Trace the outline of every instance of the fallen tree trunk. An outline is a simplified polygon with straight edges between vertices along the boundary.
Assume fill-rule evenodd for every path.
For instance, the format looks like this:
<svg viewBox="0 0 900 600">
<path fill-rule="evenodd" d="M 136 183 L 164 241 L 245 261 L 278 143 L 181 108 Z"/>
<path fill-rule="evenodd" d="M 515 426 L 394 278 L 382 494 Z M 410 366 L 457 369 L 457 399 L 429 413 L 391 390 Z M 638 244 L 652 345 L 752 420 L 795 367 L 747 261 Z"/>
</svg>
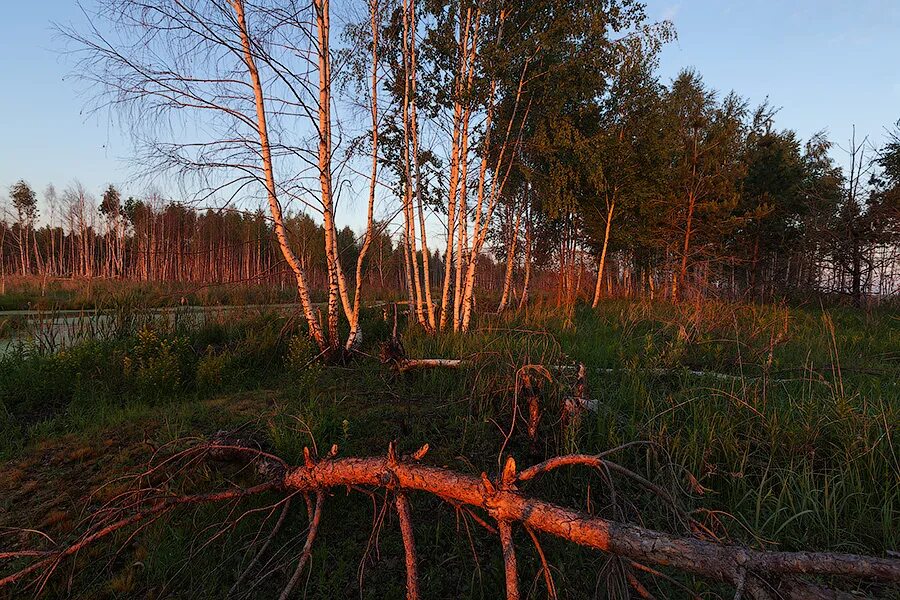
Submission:
<svg viewBox="0 0 900 600">
<path fill-rule="evenodd" d="M 533 529 L 586 546 L 642 562 L 671 567 L 735 585 L 748 574 L 766 577 L 784 575 L 817 575 L 900 583 L 900 560 L 828 552 L 770 552 L 688 538 L 675 537 L 629 524 L 607 520 L 525 496 L 515 486 L 514 480 L 494 485 L 485 475 L 479 478 L 436 467 L 406 461 L 391 465 L 387 459 L 375 457 L 327 459 L 308 467 L 295 468 L 285 476 L 284 487 L 293 490 L 313 490 L 336 487 L 367 485 L 431 493 L 451 502 L 484 508 L 498 522 L 519 522 Z"/>
<path fill-rule="evenodd" d="M 470 361 L 462 359 L 447 359 L 434 358 L 430 359 L 405 359 L 397 361 L 392 367 L 399 372 L 406 372 L 414 370 L 440 368 L 456 369 L 461 368 L 468 368 Z"/>
<path fill-rule="evenodd" d="M 99 522 L 70 546 L 49 551 L 26 549 L 14 552 L 0 552 L 0 559 L 36 558 L 35 562 L 0 578 L 0 587 L 36 577 L 40 590 L 62 560 L 127 527 L 151 519 L 180 506 L 239 500 L 271 490 L 289 495 L 314 493 L 317 499 L 305 545 L 283 597 L 290 594 L 309 558 L 327 490 L 334 488 L 358 489 L 368 487 L 387 489 L 396 494 L 396 506 L 400 519 L 406 554 L 408 598 L 419 597 L 412 510 L 406 498 L 410 492 L 422 492 L 434 495 L 457 507 L 483 509 L 498 523 L 496 529 L 481 521 L 489 531 L 501 534 L 508 598 L 518 598 L 518 584 L 511 526 L 520 523 L 536 543 L 535 530 L 627 559 L 630 564 L 666 566 L 735 586 L 739 598 L 743 593 L 754 598 L 841 598 L 841 594 L 804 580 L 800 576 L 836 577 L 900 585 L 900 559 L 827 552 L 770 552 L 687 537 L 679 537 L 633 525 L 601 518 L 528 496 L 517 487 L 546 472 L 567 465 L 594 465 L 605 456 L 572 455 L 550 459 L 518 473 L 514 460 L 508 458 L 501 475 L 493 480 L 483 473 L 477 477 L 419 463 L 429 448 L 425 446 L 411 456 L 400 460 L 391 444 L 386 457 L 336 458 L 337 449 L 334 445 L 326 458 L 318 461 L 305 449 L 303 466 L 289 467 L 280 458 L 259 450 L 223 441 L 202 446 L 182 455 L 192 461 L 203 454 L 211 460 L 243 463 L 242 469 L 249 467 L 266 482 L 246 489 L 237 488 L 208 494 L 157 499 L 144 508 L 129 500 L 124 509 L 111 511 L 117 520 Z M 548 568 L 544 567 L 548 593 L 554 589 Z M 643 587 L 632 574 L 635 590 Z"/>
<path fill-rule="evenodd" d="M 595 373 L 614 374 L 632 372 L 644 373 L 656 376 L 679 375 L 681 374 L 699 378 L 707 377 L 724 381 L 740 382 L 747 381 L 756 381 L 764 379 L 764 375 L 740 375 L 710 371 L 697 370 L 680 367 L 664 368 L 609 368 L 596 367 L 589 369 Z M 390 364 L 393 369 L 399 372 L 439 368 L 457 369 L 468 368 L 475 365 L 475 361 L 471 359 L 429 358 L 408 358 L 404 355 L 395 355 L 387 359 L 383 358 L 384 364 Z M 829 385 L 828 381 L 823 378 L 817 378 L 791 379 L 785 378 L 765 377 L 769 383 L 785 384 L 794 383 L 799 381 Z M 547 365 L 546 368 L 563 372 L 571 372 L 579 369 L 580 365 Z"/>
</svg>

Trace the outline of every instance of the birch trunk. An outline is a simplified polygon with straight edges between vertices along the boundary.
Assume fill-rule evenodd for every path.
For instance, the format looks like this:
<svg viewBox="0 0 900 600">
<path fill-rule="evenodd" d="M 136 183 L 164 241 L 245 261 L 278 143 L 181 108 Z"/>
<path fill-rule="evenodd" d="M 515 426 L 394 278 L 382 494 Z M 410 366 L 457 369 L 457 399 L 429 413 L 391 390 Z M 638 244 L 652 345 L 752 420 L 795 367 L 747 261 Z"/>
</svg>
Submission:
<svg viewBox="0 0 900 600">
<path fill-rule="evenodd" d="M 445 252 L 445 267 L 443 277 L 441 300 L 441 306 L 438 324 L 440 330 L 446 329 L 450 315 L 450 308 L 449 304 L 451 281 L 453 273 L 453 258 L 454 240 L 456 228 L 456 215 L 459 169 L 459 146 L 461 110 L 461 105 L 457 102 L 455 109 L 451 149 L 451 167 L 449 187 L 447 229 L 447 238 Z"/>
<path fill-rule="evenodd" d="M 416 32 L 415 7 L 414 0 L 408 0 L 408 18 L 405 24 L 408 37 L 407 50 L 409 54 L 409 114 L 410 140 L 412 148 L 412 157 L 415 174 L 415 199 L 418 213 L 422 254 L 422 270 L 426 319 L 427 328 L 431 331 L 435 330 L 435 313 L 431 290 L 430 265 L 430 255 L 427 243 L 427 234 L 421 190 L 421 168 L 419 160 L 419 147 L 416 105 L 416 73 L 417 65 L 415 40 Z"/>
<path fill-rule="evenodd" d="M 469 31 L 471 24 L 471 8 L 466 13 L 465 27 L 461 18 L 459 22 L 460 57 L 455 86 L 456 98 L 454 102 L 454 122 L 451 145 L 451 160 L 448 203 L 447 238 L 445 253 L 445 266 L 442 289 L 439 329 L 446 329 L 450 316 L 450 290 L 453 273 L 453 262 L 454 240 L 456 231 L 457 207 L 461 173 L 466 173 L 461 164 L 466 161 L 467 148 L 464 154 L 461 147 L 462 126 L 468 127 L 467 118 L 464 123 L 465 113 L 461 97 L 468 80 L 468 63 L 469 59 L 468 42 Z M 460 256 L 458 253 L 454 262 L 459 265 Z M 460 211 L 460 217 L 465 216 Z"/>
<path fill-rule="evenodd" d="M 319 79 L 318 124 L 319 137 L 318 152 L 318 164 L 323 212 L 323 224 L 328 275 L 328 301 L 327 312 L 328 346 L 333 352 L 340 347 L 338 328 L 339 315 L 338 304 L 342 303 L 346 315 L 351 312 L 338 250 L 333 207 L 331 161 L 331 121 L 330 116 L 331 82 L 329 38 L 330 34 L 329 0 L 314 0 L 313 4 L 316 17 L 317 46 Z"/>
<path fill-rule="evenodd" d="M 592 304 L 592 308 L 596 308 L 599 302 L 601 296 L 602 280 L 604 272 L 609 238 L 612 220 L 614 215 L 615 203 L 614 197 L 608 207 L 603 244 L 599 264 L 596 284 Z"/>
<path fill-rule="evenodd" d="M 532 266 L 532 227 L 530 214 L 526 224 L 526 245 L 524 263 L 525 270 L 522 294 L 519 304 L 518 310 L 523 310 L 527 305 L 529 298 L 529 290 Z"/>
<path fill-rule="evenodd" d="M 461 317 L 460 329 L 464 332 L 468 331 L 470 322 L 478 254 L 480 250 L 479 239 L 483 212 L 487 212 L 484 205 L 487 167 L 493 109 L 496 81 L 492 81 L 487 115 L 485 121 L 485 136 L 480 167 L 476 200 L 476 209 L 473 228 L 472 241 L 469 257 L 466 267 L 466 272 L 460 310 Z"/>
<path fill-rule="evenodd" d="M 348 318 L 350 322 L 350 331 L 346 345 L 347 350 L 355 350 L 362 342 L 362 331 L 359 320 L 361 305 L 362 271 L 364 260 L 371 244 L 372 239 L 374 222 L 373 217 L 378 165 L 378 107 L 377 103 L 378 73 L 378 24 L 379 4 L 378 0 L 370 0 L 371 15 L 372 49 L 371 100 L 372 138 L 372 162 L 367 215 L 367 228 L 365 238 L 357 260 L 355 276 L 355 288 L 352 311 Z"/>
<path fill-rule="evenodd" d="M 467 264 L 470 259 L 468 229 L 468 167 L 469 125 L 472 109 L 472 105 L 470 101 L 465 107 L 462 125 L 462 139 L 460 153 L 460 185 L 458 219 L 457 260 L 455 270 L 455 279 L 453 311 L 453 331 L 459 331 L 462 325 L 463 272 L 467 270 Z M 474 65 L 476 56 L 481 9 L 479 4 L 475 14 L 471 42 L 468 55 L 469 60 L 466 76 L 466 92 L 471 91 L 474 73 Z"/>
<path fill-rule="evenodd" d="M 501 313 L 506 309 L 512 284 L 515 255 L 519 229 L 524 209 L 520 209 L 517 213 L 516 220 L 511 232 L 511 239 L 508 246 L 505 270 L 504 284 L 500 301 L 497 312 Z"/>
<path fill-rule="evenodd" d="M 404 78 L 404 88 L 402 108 L 404 147 L 403 152 L 405 182 L 404 199 L 404 213 L 406 233 L 406 247 L 407 257 L 412 283 L 413 296 L 410 300 L 414 302 L 416 318 L 420 325 L 427 328 L 428 322 L 424 312 L 424 297 L 422 289 L 418 260 L 417 237 L 415 220 L 413 167 L 412 161 L 418 158 L 411 156 L 412 135 L 411 128 L 411 64 L 409 46 L 409 22 L 408 3 L 404 0 L 402 6 L 403 14 L 402 51 Z"/>
<path fill-rule="evenodd" d="M 528 66 L 530 61 L 526 60 L 519 82 L 513 109 L 508 122 L 503 143 L 500 148 L 496 163 L 486 206 L 484 192 L 488 151 L 490 144 L 490 134 L 496 85 L 496 81 L 492 82 L 485 125 L 486 134 L 482 152 L 482 162 L 479 177 L 478 201 L 476 211 L 473 235 L 462 303 L 461 331 L 468 331 L 472 313 L 477 259 L 485 241 L 496 205 L 505 185 L 513 164 L 513 156 L 508 161 L 503 171 L 504 158 L 508 150 L 513 126 L 518 112 Z M 513 146 L 518 147 L 530 108 L 530 104 L 521 120 L 517 141 Z M 500 36 L 502 39 L 502 19 Z"/>
<path fill-rule="evenodd" d="M 313 308 L 307 285 L 305 273 L 296 256 L 290 247 L 285 230 L 281 206 L 277 196 L 271 152 L 268 136 L 264 95 L 260 78 L 252 51 L 244 10 L 243 0 L 231 0 L 239 28 L 245 63 L 248 69 L 254 93 L 257 121 L 257 132 L 259 136 L 262 161 L 268 202 L 273 221 L 273 226 L 282 254 L 293 272 L 296 280 L 298 291 L 310 334 L 321 349 L 325 349 L 326 343 Z"/>
<path fill-rule="evenodd" d="M 457 218 L 458 228 L 453 309 L 453 331 L 459 331 L 461 324 L 461 310 L 463 281 L 462 276 L 468 257 L 468 210 L 467 201 L 468 187 L 467 182 L 468 172 L 468 144 L 469 136 L 468 125 L 470 114 L 470 110 L 466 108 L 463 124 L 462 140 L 460 154 L 460 179 L 459 206 Z"/>
</svg>

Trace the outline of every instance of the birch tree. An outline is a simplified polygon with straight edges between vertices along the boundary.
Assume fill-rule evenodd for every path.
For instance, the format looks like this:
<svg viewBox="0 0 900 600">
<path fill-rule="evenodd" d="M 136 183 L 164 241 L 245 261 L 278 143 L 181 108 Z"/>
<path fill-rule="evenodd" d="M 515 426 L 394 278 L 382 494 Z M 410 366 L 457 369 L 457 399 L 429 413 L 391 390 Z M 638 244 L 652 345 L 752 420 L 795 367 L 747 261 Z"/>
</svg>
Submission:
<svg viewBox="0 0 900 600">
<path fill-rule="evenodd" d="M 97 109 L 116 108 L 123 123 L 132 129 L 141 151 L 140 162 L 149 170 L 170 172 L 195 185 L 203 198 L 232 197 L 255 189 L 263 193 L 282 257 L 292 273 L 310 334 L 322 349 L 335 352 L 339 347 L 338 322 L 341 309 L 351 322 L 353 334 L 347 344 L 354 346 L 359 340 L 358 303 L 352 301 L 340 262 L 334 209 L 330 21 L 329 0 L 316 0 L 312 3 L 235 0 L 212 2 L 200 0 L 99 0 L 88 33 L 62 28 L 80 58 L 78 66 L 83 80 L 98 87 Z M 291 246 L 291 233 L 285 225 L 285 202 L 295 202 L 322 218 L 328 281 L 328 299 L 325 322 L 321 324 L 312 300 L 306 269 Z M 196 137 L 185 140 L 185 131 Z"/>
</svg>

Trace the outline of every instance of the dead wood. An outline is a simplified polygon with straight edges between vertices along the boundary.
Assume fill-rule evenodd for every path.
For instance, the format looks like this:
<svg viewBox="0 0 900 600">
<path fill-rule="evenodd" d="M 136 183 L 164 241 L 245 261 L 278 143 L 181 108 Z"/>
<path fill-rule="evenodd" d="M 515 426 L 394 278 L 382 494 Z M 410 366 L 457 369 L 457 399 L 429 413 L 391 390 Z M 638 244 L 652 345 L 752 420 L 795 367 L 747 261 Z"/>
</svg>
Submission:
<svg viewBox="0 0 900 600">
<path fill-rule="evenodd" d="M 0 579 L 0 588 L 15 583 L 32 574 L 38 574 L 45 582 L 62 560 L 77 553 L 92 544 L 109 536 L 122 529 L 159 515 L 178 506 L 214 503 L 241 498 L 272 490 L 278 487 L 278 481 L 271 481 L 245 489 L 234 489 L 215 493 L 185 496 L 179 496 L 158 500 L 148 508 L 136 512 L 130 516 L 111 523 L 92 533 L 84 535 L 74 543 L 59 551 L 50 553 L 48 557 Z"/>
<path fill-rule="evenodd" d="M 447 359 L 435 358 L 409 359 L 399 338 L 395 335 L 380 346 L 380 361 L 396 372 L 401 373 L 414 370 L 421 370 L 439 368 L 459 369 L 470 367 L 473 361 L 462 359 Z"/>
<path fill-rule="evenodd" d="M 420 597 L 417 570 L 417 555 L 415 547 L 410 505 L 405 495 L 401 492 L 396 495 L 395 502 L 399 518 L 405 553 L 405 561 L 407 576 L 407 600 L 416 600 Z"/>
<path fill-rule="evenodd" d="M 770 383 L 785 384 L 800 381 L 802 379 L 775 378 L 770 375 L 752 375 L 736 374 L 690 369 L 680 367 L 664 368 L 607 368 L 595 367 L 589 370 L 595 373 L 616 374 L 632 372 L 645 373 L 655 376 L 684 375 L 700 378 L 706 377 L 728 382 L 750 382 L 764 379 Z M 468 359 L 434 358 L 410 358 L 403 354 L 395 354 L 393 347 L 391 352 L 386 353 L 382 350 L 382 362 L 401 372 L 412 370 L 440 368 L 458 369 L 473 367 L 475 362 Z M 579 381 L 576 385 L 576 391 L 581 391 L 567 401 L 592 411 L 596 411 L 596 401 L 588 398 L 582 385 L 587 369 L 582 363 L 575 365 L 546 365 L 546 369 L 567 373 L 576 372 Z M 820 377 L 818 378 L 804 378 L 802 381 L 828 385 L 828 381 Z M 857 371 L 866 374 L 876 374 L 875 372 Z"/>
<path fill-rule="evenodd" d="M 321 519 L 322 508 L 324 503 L 324 492 L 320 490 L 317 491 L 316 504 L 312 516 L 305 543 L 293 574 L 287 585 L 283 590 L 278 600 L 287 600 L 290 596 L 298 583 L 303 570 L 311 555 L 312 547 L 316 537 Z"/>
<path fill-rule="evenodd" d="M 557 593 L 547 559 L 536 535 L 531 529 L 526 526 L 525 529 L 531 538 L 540 561 L 548 597 L 551 600 L 557 600 Z"/>
<path fill-rule="evenodd" d="M 237 500 L 272 490 L 287 495 L 315 493 L 316 501 L 305 543 L 295 569 L 281 596 L 283 600 L 292 594 L 311 555 L 321 517 L 326 491 L 336 488 L 358 489 L 366 486 L 394 491 L 406 556 L 408 598 L 418 598 L 419 589 L 412 517 L 407 496 L 415 491 L 434 495 L 461 509 L 482 509 L 497 523 L 503 552 L 508 598 L 518 598 L 519 590 L 512 526 L 519 522 L 532 537 L 540 557 L 549 596 L 556 596 L 549 570 L 534 532 L 540 532 L 620 557 L 652 574 L 656 571 L 645 565 L 668 567 L 733 585 L 739 592 L 755 598 L 841 598 L 842 594 L 801 578 L 807 576 L 900 584 L 900 559 L 827 552 L 795 552 L 765 551 L 689 537 L 679 537 L 633 525 L 597 517 L 525 495 L 516 485 L 563 465 L 613 465 L 601 456 L 578 455 L 551 459 L 517 473 L 514 460 L 508 459 L 499 478 L 493 480 L 483 473 L 477 477 L 419 463 L 427 451 L 427 446 L 408 457 L 398 458 L 392 444 L 386 457 L 337 458 L 335 448 L 325 459 L 317 460 L 307 450 L 302 467 L 286 467 L 282 459 L 253 448 L 242 448 L 231 444 L 209 444 L 201 450 L 217 460 L 241 460 L 271 478 L 256 486 L 199 495 L 156 498 L 145 508 L 129 503 L 130 516 L 99 522 L 68 547 L 51 551 L 28 549 L 0 553 L 0 557 L 16 561 L 33 556 L 37 561 L 1 578 L 0 588 L 31 578 L 42 588 L 61 561 L 131 525 L 146 522 L 180 506 Z M 635 576 L 628 581 L 639 595 L 649 593 Z M 109 513 L 121 517 L 122 511 Z"/>
<path fill-rule="evenodd" d="M 243 571 L 236 582 L 233 584 L 228 593 L 229 598 L 236 592 L 252 572 L 266 552 L 277 535 L 280 531 L 289 513 L 291 504 L 291 497 L 289 496 L 284 500 L 283 507 L 276 522 L 259 551 L 255 555 L 248 566 Z"/>
<path fill-rule="evenodd" d="M 289 489 L 317 489 L 355 485 L 383 486 L 390 482 L 399 489 L 431 493 L 451 502 L 484 508 L 497 522 L 519 522 L 530 528 L 576 543 L 644 563 L 670 567 L 735 585 L 745 572 L 771 581 L 801 575 L 830 576 L 900 584 L 900 560 L 829 552 L 771 552 L 683 537 L 676 537 L 630 524 L 607 520 L 525 496 L 512 485 L 508 487 L 494 485 L 486 475 L 478 478 L 435 467 L 402 461 L 392 467 L 385 458 L 368 458 L 345 458 L 326 460 L 313 466 L 294 469 L 285 477 L 284 486 Z"/>
<path fill-rule="evenodd" d="M 516 556 L 512 536 L 512 528 L 509 522 L 502 520 L 498 522 L 504 565 L 507 594 L 507 600 L 519 600 L 520 596 L 519 592 Z"/>
<path fill-rule="evenodd" d="M 395 369 L 400 372 L 405 372 L 413 370 L 418 370 L 438 368 L 456 369 L 468 367 L 471 362 L 463 359 L 406 359 L 396 364 Z"/>
</svg>

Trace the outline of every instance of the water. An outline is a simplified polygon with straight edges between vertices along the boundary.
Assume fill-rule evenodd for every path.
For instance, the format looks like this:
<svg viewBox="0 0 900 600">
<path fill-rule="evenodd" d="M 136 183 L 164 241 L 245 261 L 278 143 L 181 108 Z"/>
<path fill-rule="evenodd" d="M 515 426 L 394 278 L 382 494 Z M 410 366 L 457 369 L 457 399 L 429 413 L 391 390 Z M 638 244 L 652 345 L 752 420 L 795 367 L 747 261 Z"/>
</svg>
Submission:
<svg viewBox="0 0 900 600">
<path fill-rule="evenodd" d="M 44 354 L 53 353 L 77 343 L 92 339 L 107 339 L 126 331 L 136 331 L 145 325 L 160 322 L 172 326 L 190 324 L 195 326 L 211 320 L 223 319 L 228 313 L 260 311 L 288 313 L 301 310 L 300 304 L 260 305 L 186 306 L 148 309 L 111 309 L 34 311 L 24 310 L 0 311 L 0 357 L 24 344 Z"/>
</svg>

